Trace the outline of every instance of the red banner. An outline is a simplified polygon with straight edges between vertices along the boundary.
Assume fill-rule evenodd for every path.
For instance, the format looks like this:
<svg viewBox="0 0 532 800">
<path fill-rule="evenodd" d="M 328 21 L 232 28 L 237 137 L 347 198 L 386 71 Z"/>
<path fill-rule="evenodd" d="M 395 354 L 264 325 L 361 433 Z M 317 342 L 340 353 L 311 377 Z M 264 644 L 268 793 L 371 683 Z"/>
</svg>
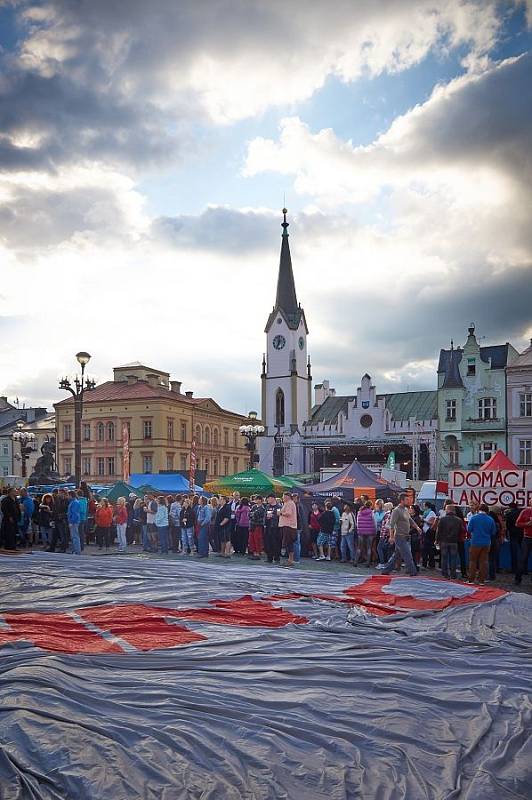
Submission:
<svg viewBox="0 0 532 800">
<path fill-rule="evenodd" d="M 190 455 L 190 461 L 189 484 L 190 492 L 194 492 L 195 487 L 196 465 L 197 461 L 196 454 L 196 441 L 194 437 L 192 439 Z"/>
<path fill-rule="evenodd" d="M 127 423 L 123 423 L 122 428 L 122 434 L 123 452 L 122 456 L 123 476 L 123 482 L 128 483 L 130 475 L 130 460 L 129 437 L 129 429 Z"/>
</svg>

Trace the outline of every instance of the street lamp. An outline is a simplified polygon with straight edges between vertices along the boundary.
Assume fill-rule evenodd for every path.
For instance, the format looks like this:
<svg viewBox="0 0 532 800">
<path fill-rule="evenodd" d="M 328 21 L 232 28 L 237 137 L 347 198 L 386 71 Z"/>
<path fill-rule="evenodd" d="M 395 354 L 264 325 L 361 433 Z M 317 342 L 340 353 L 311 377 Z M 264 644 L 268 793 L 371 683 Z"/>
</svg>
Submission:
<svg viewBox="0 0 532 800">
<path fill-rule="evenodd" d="M 242 436 L 246 438 L 246 448 L 249 452 L 249 468 L 253 470 L 258 459 L 256 453 L 256 441 L 257 437 L 262 436 L 265 432 L 265 428 L 261 424 L 257 424 L 257 412 L 251 410 L 248 414 L 248 424 L 244 424 L 239 427 L 239 431 Z"/>
<path fill-rule="evenodd" d="M 74 457 L 75 467 L 75 483 L 77 488 L 81 481 L 81 428 L 83 408 L 83 399 L 85 391 L 90 391 L 95 388 L 95 381 L 89 379 L 85 379 L 84 374 L 85 368 L 91 357 L 89 353 L 82 351 L 76 354 L 76 358 L 81 367 L 81 379 L 76 375 L 73 383 L 66 377 L 62 379 L 59 384 L 59 388 L 70 392 L 74 399 L 74 415 L 75 429 L 74 433 L 75 443 L 75 453 Z"/>
<path fill-rule="evenodd" d="M 24 479 L 27 475 L 26 462 L 29 457 L 34 451 L 33 445 L 36 437 L 32 432 L 25 431 L 23 430 L 24 424 L 20 420 L 17 424 L 17 430 L 13 433 L 12 437 L 14 441 L 20 443 L 21 471 L 21 475 Z"/>
</svg>

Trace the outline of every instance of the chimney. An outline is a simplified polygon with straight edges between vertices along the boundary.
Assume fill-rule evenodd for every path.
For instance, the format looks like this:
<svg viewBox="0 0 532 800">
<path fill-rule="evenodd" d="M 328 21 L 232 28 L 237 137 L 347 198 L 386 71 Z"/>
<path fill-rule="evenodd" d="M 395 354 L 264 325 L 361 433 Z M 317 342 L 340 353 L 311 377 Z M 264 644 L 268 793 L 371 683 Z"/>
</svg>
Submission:
<svg viewBox="0 0 532 800">
<path fill-rule="evenodd" d="M 135 375 L 128 375 L 127 378 L 127 384 L 129 385 L 133 385 L 137 383 L 138 381 L 138 377 Z"/>
<path fill-rule="evenodd" d="M 187 398 L 192 398 L 193 396 L 193 391 L 187 391 L 186 390 L 185 395 Z"/>
<path fill-rule="evenodd" d="M 158 376 L 152 373 L 150 373 L 146 376 L 148 384 L 155 387 L 158 385 Z"/>
<path fill-rule="evenodd" d="M 181 381 L 173 380 L 174 381 L 170 381 L 171 391 L 177 393 L 177 394 L 181 394 L 181 389 L 182 383 Z"/>
</svg>

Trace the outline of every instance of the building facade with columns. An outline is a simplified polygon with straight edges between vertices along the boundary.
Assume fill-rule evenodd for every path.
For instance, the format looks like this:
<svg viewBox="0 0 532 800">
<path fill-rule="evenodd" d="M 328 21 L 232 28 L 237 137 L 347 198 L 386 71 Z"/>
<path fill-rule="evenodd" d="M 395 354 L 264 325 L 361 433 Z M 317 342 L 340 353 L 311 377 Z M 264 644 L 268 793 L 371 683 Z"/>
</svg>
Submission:
<svg viewBox="0 0 532 800">
<path fill-rule="evenodd" d="M 248 453 L 238 429 L 248 418 L 222 408 L 211 398 L 195 398 L 191 391 L 181 392 L 181 382 L 170 380 L 169 373 L 135 362 L 114 368 L 112 379 L 85 393 L 83 406 L 81 471 L 83 479 L 95 483 L 111 483 L 123 476 L 123 436 L 125 427 L 129 441 L 129 473 L 158 473 L 162 471 L 189 471 L 193 438 L 195 442 L 196 470 L 205 470 L 208 480 L 246 469 L 248 461 Z M 68 398 L 55 404 L 57 439 L 57 467 L 62 477 L 74 473 L 74 400 Z"/>
<path fill-rule="evenodd" d="M 508 446 L 508 456 L 519 466 L 526 469 L 532 469 L 532 339 L 528 348 L 514 359 L 507 369 Z"/>
</svg>

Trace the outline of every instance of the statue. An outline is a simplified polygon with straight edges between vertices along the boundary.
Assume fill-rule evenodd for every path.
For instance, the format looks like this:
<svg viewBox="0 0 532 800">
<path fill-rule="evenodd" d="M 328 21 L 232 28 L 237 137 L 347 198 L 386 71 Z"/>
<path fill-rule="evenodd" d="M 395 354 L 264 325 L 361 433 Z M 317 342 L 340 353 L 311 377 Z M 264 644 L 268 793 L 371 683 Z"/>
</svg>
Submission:
<svg viewBox="0 0 532 800">
<path fill-rule="evenodd" d="M 55 468 L 55 438 L 44 442 L 40 449 L 42 455 L 37 460 L 33 471 L 28 480 L 29 485 L 48 485 L 61 483 L 60 477 Z"/>
</svg>

